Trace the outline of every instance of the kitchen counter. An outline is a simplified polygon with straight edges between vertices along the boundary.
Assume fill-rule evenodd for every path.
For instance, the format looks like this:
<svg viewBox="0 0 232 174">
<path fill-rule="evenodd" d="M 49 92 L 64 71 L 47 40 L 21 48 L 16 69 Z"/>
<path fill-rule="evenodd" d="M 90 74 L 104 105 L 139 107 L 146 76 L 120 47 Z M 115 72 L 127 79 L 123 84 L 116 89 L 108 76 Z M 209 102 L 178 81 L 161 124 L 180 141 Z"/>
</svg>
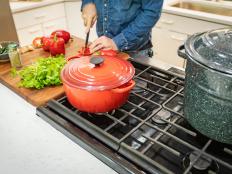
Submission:
<svg viewBox="0 0 232 174">
<path fill-rule="evenodd" d="M 0 105 L 0 146 L 1 144 L 0 153 L 0 161 L 1 165 L 0 170 L 0 174 L 13 174 L 17 173 L 24 174 L 65 174 L 83 173 L 88 174 L 97 173 L 112 174 L 117 173 L 89 153 L 73 142 L 40 118 L 35 115 L 35 108 L 20 97 L 4 86 L 0 83 L 0 94 L 1 98 Z"/>
<path fill-rule="evenodd" d="M 232 17 L 218 15 L 207 13 L 196 11 L 172 7 L 171 8 L 169 4 L 172 4 L 181 0 L 164 0 L 163 12 L 177 15 L 184 16 L 192 18 L 200 19 L 217 23 L 228 25 L 232 25 Z M 40 2 L 10 2 L 12 13 L 15 13 L 33 9 L 49 5 L 65 2 L 74 1 L 81 1 L 79 0 L 44 0 Z M 216 3 L 221 4 L 225 6 L 230 7 L 231 5 L 231 11 L 232 9 L 232 2 L 229 2 L 222 1 L 218 2 L 207 2 L 210 3 Z M 194 0 L 196 1 L 198 0 Z M 204 0 L 200 0 L 202 1 Z"/>
<path fill-rule="evenodd" d="M 43 0 L 40 2 L 10 2 L 10 5 L 12 13 L 22 12 L 23 11 L 30 10 L 32 9 L 41 7 L 54 4 L 61 3 L 65 1 L 63 0 Z"/>
<path fill-rule="evenodd" d="M 197 11 L 190 10 L 186 9 L 177 8 L 175 7 L 171 7 L 170 5 L 180 1 L 182 0 L 164 0 L 163 12 L 166 13 L 188 17 L 197 19 L 201 19 L 203 20 L 212 22 L 227 25 L 232 25 L 232 17 L 219 15 L 208 13 Z M 232 11 L 232 2 L 228 2 L 222 1 L 218 2 L 206 1 L 204 2 L 207 3 L 215 3 L 219 5 L 227 6 L 229 8 L 230 6 Z M 203 1 L 205 0 L 193 0 L 196 1 Z M 193 1 L 191 0 L 190 0 L 188 1 Z"/>
<path fill-rule="evenodd" d="M 16 94 L 1 84 L 0 85 L 0 94 L 1 98 L 0 105 L 1 110 L 0 115 L 0 142 L 1 146 L 0 151 L 0 163 L 1 161 L 0 173 L 9 174 L 20 173 L 27 174 L 31 173 L 36 174 L 46 173 L 53 174 L 94 173 L 112 174 L 116 172 L 76 144 L 64 135 L 55 129 L 36 115 L 36 108 L 28 103 Z M 142 61 L 166 70 L 172 66 L 170 66 L 156 59 L 147 58 Z"/>
</svg>

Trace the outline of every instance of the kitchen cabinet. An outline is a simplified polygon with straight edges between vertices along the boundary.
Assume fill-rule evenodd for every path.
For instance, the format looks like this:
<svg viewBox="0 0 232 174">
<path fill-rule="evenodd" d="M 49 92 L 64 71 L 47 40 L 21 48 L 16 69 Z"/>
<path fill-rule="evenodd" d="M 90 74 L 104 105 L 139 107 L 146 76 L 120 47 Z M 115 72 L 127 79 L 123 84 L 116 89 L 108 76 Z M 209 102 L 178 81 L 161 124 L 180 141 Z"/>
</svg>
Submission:
<svg viewBox="0 0 232 174">
<path fill-rule="evenodd" d="M 65 6 L 66 14 L 68 29 L 72 35 L 73 35 L 80 38 L 85 39 L 86 34 L 85 33 L 85 28 L 83 24 L 83 21 L 81 15 L 81 1 L 76 1 L 72 2 L 65 2 Z M 94 24 L 93 28 L 91 28 L 90 36 L 89 37 L 89 41 L 92 41 L 96 39 L 97 37 L 96 31 L 96 27 Z"/>
<path fill-rule="evenodd" d="M 159 59 L 165 62 L 173 65 L 176 66 L 184 68 L 186 63 L 185 60 L 184 60 L 177 55 L 177 51 L 179 46 L 184 43 L 188 36 L 198 32 L 202 32 L 214 29 L 228 27 L 225 25 L 215 23 L 187 17 L 170 14 L 166 13 L 162 13 L 161 18 L 153 29 L 152 32 L 152 41 L 154 46 L 155 58 Z"/>
<path fill-rule="evenodd" d="M 51 34 L 54 30 L 61 29 L 67 30 L 66 19 L 67 18 L 63 17 L 58 19 L 57 19 L 43 23 L 42 26 L 44 35 L 48 35 L 47 36 Z"/>
<path fill-rule="evenodd" d="M 18 38 L 21 46 L 28 45 L 32 43 L 32 41 L 35 37 L 42 36 L 43 34 L 43 30 L 41 25 L 33 25 L 35 26 L 25 27 L 27 28 L 17 30 Z"/>
<path fill-rule="evenodd" d="M 187 35 L 185 34 L 175 32 L 165 29 L 157 27 L 156 26 L 153 30 L 153 41 L 155 57 L 163 61 L 168 63 L 179 67 L 183 67 L 184 61 L 185 60 L 177 56 L 177 48 L 182 44 L 183 44 L 187 37 Z"/>
<path fill-rule="evenodd" d="M 35 37 L 46 35 L 50 35 L 52 31 L 59 29 L 67 29 L 66 18 L 65 12 L 64 3 L 57 3 L 59 4 L 50 5 L 38 8 L 17 13 L 14 13 L 13 16 L 18 36 L 19 40 L 21 46 L 24 46 L 30 44 Z"/>
<path fill-rule="evenodd" d="M 57 29 L 62 29 L 67 30 L 73 35 L 85 39 L 86 34 L 85 33 L 85 28 L 83 24 L 83 21 L 81 17 L 81 1 L 75 1 L 71 2 L 61 2 L 57 4 L 54 4 L 34 9 L 18 12 L 13 14 L 14 21 L 19 39 L 20 45 L 23 46 L 30 44 L 35 37 L 46 35 L 50 35 L 51 32 Z M 92 41 L 97 38 L 96 30 L 96 26 L 93 26 L 88 40 Z"/>
</svg>

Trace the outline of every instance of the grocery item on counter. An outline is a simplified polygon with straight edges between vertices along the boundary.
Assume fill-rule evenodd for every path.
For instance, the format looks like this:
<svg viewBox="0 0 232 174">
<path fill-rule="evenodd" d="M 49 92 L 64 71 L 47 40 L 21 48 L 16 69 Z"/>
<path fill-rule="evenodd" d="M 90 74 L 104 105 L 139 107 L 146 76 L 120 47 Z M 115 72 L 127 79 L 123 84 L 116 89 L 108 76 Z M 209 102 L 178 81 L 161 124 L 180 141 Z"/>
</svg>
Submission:
<svg viewBox="0 0 232 174">
<path fill-rule="evenodd" d="M 18 45 L 18 43 L 13 41 L 3 41 L 1 42 L 0 43 L 0 62 L 8 62 L 9 60 L 9 56 L 8 51 L 9 53 L 9 48 L 12 44 L 15 45 L 15 44 Z"/>
<path fill-rule="evenodd" d="M 43 37 L 42 40 L 42 47 L 44 51 L 50 51 L 51 38 L 49 37 Z"/>
<path fill-rule="evenodd" d="M 79 55 L 80 53 L 80 56 L 87 56 L 91 55 L 89 47 L 84 48 L 86 47 L 82 47 L 78 52 Z"/>
<path fill-rule="evenodd" d="M 85 56 L 91 56 L 89 55 L 98 56 L 119 56 L 119 52 L 115 50 L 105 50 L 103 49 L 93 53 L 90 52 L 90 48 L 88 47 L 82 47 L 75 56 L 73 56 L 66 59 L 70 60 L 74 58 Z M 126 54 L 125 57 L 127 57 Z"/>
<path fill-rule="evenodd" d="M 71 38 L 70 35 L 70 33 L 64 30 L 55 30 L 57 31 L 53 31 L 50 36 L 36 37 L 32 42 L 34 47 L 36 48 L 40 48 L 42 47 L 44 51 L 50 52 L 52 56 L 55 56 L 59 54 L 65 54 L 65 44 L 68 43 Z"/>
<path fill-rule="evenodd" d="M 51 38 L 55 37 L 55 35 L 60 38 L 63 38 L 65 42 L 65 44 L 66 42 L 67 44 L 70 39 L 70 33 L 64 30 L 57 30 L 51 33 Z"/>
<path fill-rule="evenodd" d="M 56 34 L 55 37 L 51 40 L 50 41 L 50 45 L 49 49 L 52 56 L 57 56 L 55 55 L 63 54 L 64 56 L 65 52 L 65 43 L 64 39 L 57 37 L 56 38 Z"/>
<path fill-rule="evenodd" d="M 0 54 L 4 54 L 8 53 L 8 46 L 4 46 L 0 45 Z"/>
<path fill-rule="evenodd" d="M 26 45 L 28 46 L 24 46 L 20 48 L 19 49 L 20 54 L 23 54 L 34 50 L 35 48 L 31 45 Z"/>
<path fill-rule="evenodd" d="M 8 52 L 11 65 L 13 68 L 18 68 L 22 67 L 21 59 L 20 56 L 18 46 L 17 44 L 12 44 L 8 46 Z"/>
<path fill-rule="evenodd" d="M 43 37 L 36 37 L 33 41 L 32 43 L 35 48 L 41 48 L 42 46 L 42 41 Z"/>
<path fill-rule="evenodd" d="M 39 58 L 36 62 L 31 65 L 25 67 L 20 70 L 12 69 L 12 75 L 15 76 L 19 76 L 20 78 L 19 87 L 41 89 L 47 86 L 54 86 L 62 84 L 60 77 L 60 74 L 61 70 L 65 64 L 66 63 L 65 59 L 63 55 L 58 55 L 60 56 L 52 57 L 43 57 Z"/>
</svg>

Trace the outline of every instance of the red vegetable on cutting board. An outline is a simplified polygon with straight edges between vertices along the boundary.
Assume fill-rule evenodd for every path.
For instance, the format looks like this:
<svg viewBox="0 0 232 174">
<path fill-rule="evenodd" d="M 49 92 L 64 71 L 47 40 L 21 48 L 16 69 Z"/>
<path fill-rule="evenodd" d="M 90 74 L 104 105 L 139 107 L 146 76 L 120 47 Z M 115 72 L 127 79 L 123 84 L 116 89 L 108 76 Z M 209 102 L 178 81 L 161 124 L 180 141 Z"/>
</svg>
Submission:
<svg viewBox="0 0 232 174">
<path fill-rule="evenodd" d="M 32 43 L 35 48 L 39 48 L 42 47 L 42 38 L 44 37 L 35 37 L 37 38 L 33 39 Z"/>
<path fill-rule="evenodd" d="M 33 41 L 33 46 L 36 48 L 40 48 L 42 47 L 44 51 L 50 51 L 51 55 L 54 56 L 58 55 L 59 54 L 65 54 L 65 43 L 67 43 L 70 39 L 70 33 L 64 30 L 56 30 L 52 32 L 50 36 L 36 37 Z"/>
<path fill-rule="evenodd" d="M 55 35 L 59 38 L 63 38 L 66 44 L 69 40 L 70 38 L 70 33 L 64 30 L 57 30 L 51 33 L 51 37 L 52 39 Z"/>
<path fill-rule="evenodd" d="M 53 39 L 51 39 L 50 46 L 50 52 L 52 56 L 54 56 L 60 54 L 65 54 L 65 42 L 63 38 L 60 38 L 55 35 Z"/>
<path fill-rule="evenodd" d="M 43 37 L 42 40 L 42 47 L 44 51 L 49 51 L 50 49 L 51 40 L 53 40 L 49 37 Z"/>
</svg>

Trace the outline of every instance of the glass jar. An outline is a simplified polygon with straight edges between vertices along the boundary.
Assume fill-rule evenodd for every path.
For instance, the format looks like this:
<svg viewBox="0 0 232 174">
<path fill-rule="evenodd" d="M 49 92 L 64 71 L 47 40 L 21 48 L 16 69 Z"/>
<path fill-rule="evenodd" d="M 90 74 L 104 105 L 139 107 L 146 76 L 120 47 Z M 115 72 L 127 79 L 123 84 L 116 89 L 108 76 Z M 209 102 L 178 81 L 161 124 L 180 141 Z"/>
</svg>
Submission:
<svg viewBox="0 0 232 174">
<path fill-rule="evenodd" d="M 18 48 L 18 45 L 16 44 L 12 44 L 8 46 L 9 50 L 8 52 L 11 64 L 12 67 L 14 68 L 18 68 L 22 67 L 21 59 L 20 56 Z"/>
</svg>

